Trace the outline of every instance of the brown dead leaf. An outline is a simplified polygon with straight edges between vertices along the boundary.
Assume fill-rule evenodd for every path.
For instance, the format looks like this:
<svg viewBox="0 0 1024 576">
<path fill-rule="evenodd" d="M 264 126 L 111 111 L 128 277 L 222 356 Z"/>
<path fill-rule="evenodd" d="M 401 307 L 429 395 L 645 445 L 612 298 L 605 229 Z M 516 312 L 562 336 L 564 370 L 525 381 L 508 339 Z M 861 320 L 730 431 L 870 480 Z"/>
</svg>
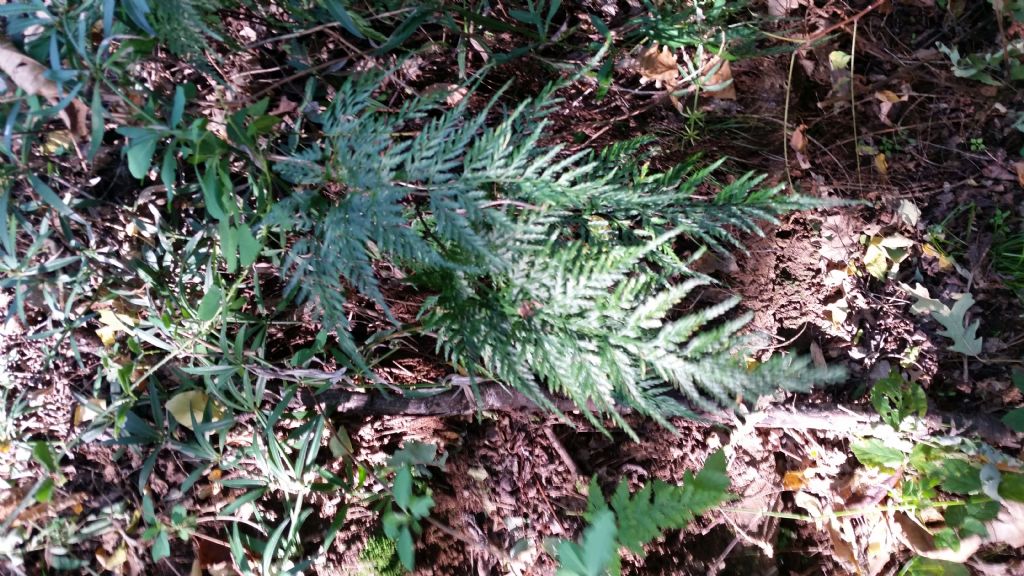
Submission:
<svg viewBox="0 0 1024 576">
<path fill-rule="evenodd" d="M 1013 167 L 1014 167 L 1017 178 L 1018 184 L 1024 189 L 1024 161 L 1018 161 L 1013 163 Z"/>
<path fill-rule="evenodd" d="M 808 140 L 805 133 L 807 126 L 802 123 L 793 133 L 790 139 L 790 147 L 796 154 L 797 163 L 801 169 L 805 170 L 812 167 L 806 154 Z"/>
<path fill-rule="evenodd" d="M 709 62 L 707 69 L 712 69 L 721 61 L 721 65 L 717 70 L 707 81 L 707 85 L 712 87 L 721 86 L 719 89 L 705 91 L 708 95 L 721 100 L 737 100 L 737 95 L 729 62 L 720 59 L 716 57 Z"/>
<path fill-rule="evenodd" d="M 783 17 L 788 15 L 792 11 L 798 8 L 801 4 L 801 0 L 768 0 L 768 10 L 770 15 L 774 17 Z"/>
<path fill-rule="evenodd" d="M 51 104 L 55 104 L 59 102 L 62 96 L 55 82 L 45 77 L 45 73 L 48 69 L 37 61 L 23 54 L 12 45 L 6 42 L 0 41 L 0 69 L 22 90 L 27 94 L 41 96 Z M 87 120 L 89 112 L 88 106 L 76 98 L 65 109 L 60 112 L 60 116 L 71 132 L 79 137 L 84 137 L 88 132 Z"/>
<path fill-rule="evenodd" d="M 435 83 L 425 88 L 423 92 L 423 96 L 444 96 L 444 101 L 447 106 L 452 107 L 456 106 L 465 98 L 468 93 L 468 88 L 457 84 L 447 83 Z"/>
<path fill-rule="evenodd" d="M 985 523 L 987 534 L 984 538 L 976 535 L 969 536 L 960 540 L 960 546 L 958 550 L 936 548 L 931 533 L 903 512 L 897 512 L 894 517 L 894 532 L 910 548 L 919 555 L 927 558 L 958 563 L 966 562 L 983 544 L 998 543 L 1017 548 L 1024 546 L 1024 503 L 1005 500 L 996 518 Z"/>
<path fill-rule="evenodd" d="M 196 554 L 196 561 L 202 569 L 211 569 L 211 568 L 225 565 L 232 566 L 232 558 L 230 548 L 220 543 L 204 538 L 194 538 L 193 544 Z"/>
<path fill-rule="evenodd" d="M 679 76 L 677 55 L 666 46 L 659 48 L 656 44 L 645 50 L 638 60 L 638 70 L 642 77 L 642 82 L 654 81 L 656 86 L 660 88 L 664 82 L 667 89 L 673 89 Z"/>
<path fill-rule="evenodd" d="M 904 86 L 904 94 L 901 96 L 890 90 L 886 90 L 876 91 L 874 95 L 879 102 L 879 111 L 878 115 L 880 120 L 887 125 L 893 126 L 893 121 L 888 117 L 895 104 L 909 100 L 909 90 L 907 86 Z"/>
<path fill-rule="evenodd" d="M 785 473 L 783 479 L 783 487 L 787 490 L 793 491 L 798 490 L 804 487 L 806 481 L 803 470 L 790 470 Z"/>
<path fill-rule="evenodd" d="M 859 563 L 857 557 L 857 552 L 855 547 L 856 537 L 852 523 L 849 517 L 839 518 L 831 517 L 826 526 L 833 546 L 834 558 L 837 560 L 853 573 L 859 572 Z"/>
</svg>

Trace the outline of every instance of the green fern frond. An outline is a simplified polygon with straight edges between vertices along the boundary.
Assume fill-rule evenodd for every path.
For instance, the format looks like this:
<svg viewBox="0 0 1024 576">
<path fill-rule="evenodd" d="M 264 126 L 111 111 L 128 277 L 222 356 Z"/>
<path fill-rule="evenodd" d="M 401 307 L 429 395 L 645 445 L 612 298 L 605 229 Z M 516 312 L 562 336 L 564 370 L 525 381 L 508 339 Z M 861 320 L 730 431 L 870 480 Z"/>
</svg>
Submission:
<svg viewBox="0 0 1024 576">
<path fill-rule="evenodd" d="M 590 483 L 587 509 L 584 515 L 590 525 L 584 530 L 581 544 L 566 541 L 557 542 L 559 576 L 595 576 L 607 574 L 617 575 L 621 573 L 621 559 L 617 551 L 623 547 L 640 556 L 645 554 L 644 546 L 660 537 L 665 531 L 685 528 L 695 517 L 734 498 L 728 491 L 729 483 L 724 452 L 720 451 L 708 457 L 702 470 L 695 475 L 686 471 L 681 485 L 674 485 L 658 480 L 644 484 L 637 492 L 631 494 L 626 481 L 622 480 L 610 499 L 606 501 L 595 478 Z"/>
<path fill-rule="evenodd" d="M 322 135 L 308 149 L 276 164 L 279 175 L 303 186 L 323 184 L 323 191 L 301 192 L 281 202 L 263 225 L 293 238 L 281 269 L 322 310 L 324 324 L 354 353 L 343 308 L 349 290 L 359 291 L 391 316 L 375 272 L 375 262 L 386 260 L 404 268 L 437 291 L 421 312 L 422 330 L 435 335 L 445 358 L 474 376 L 501 380 L 547 408 L 554 409 L 544 391 L 565 394 L 599 427 L 603 415 L 629 430 L 618 409 L 626 405 L 669 427 L 669 417 L 691 413 L 672 396 L 680 393 L 695 406 L 708 409 L 766 392 L 769 380 L 795 390 L 836 374 L 805 369 L 806 364 L 771 364 L 767 370 L 750 372 L 737 349 L 737 335 L 748 319 L 720 320 L 738 304 L 735 299 L 682 313 L 676 308 L 696 289 L 713 281 L 692 271 L 676 255 L 672 244 L 680 234 L 719 249 L 739 246 L 738 235 L 759 232 L 758 223 L 814 201 L 780 195 L 780 188 L 759 188 L 762 179 L 749 174 L 719 187 L 710 178 L 721 162 L 703 166 L 696 159 L 662 172 L 650 172 L 643 159 L 652 152 L 649 139 L 635 139 L 600 152 L 567 153 L 560 147 L 541 147 L 553 93 L 518 104 L 493 126 L 485 121 L 499 99 L 496 95 L 482 112 L 470 114 L 466 103 L 445 111 L 433 97 L 411 99 L 397 111 L 385 111 L 373 98 L 380 79 L 368 76 L 345 83 L 322 117 Z"/>
</svg>

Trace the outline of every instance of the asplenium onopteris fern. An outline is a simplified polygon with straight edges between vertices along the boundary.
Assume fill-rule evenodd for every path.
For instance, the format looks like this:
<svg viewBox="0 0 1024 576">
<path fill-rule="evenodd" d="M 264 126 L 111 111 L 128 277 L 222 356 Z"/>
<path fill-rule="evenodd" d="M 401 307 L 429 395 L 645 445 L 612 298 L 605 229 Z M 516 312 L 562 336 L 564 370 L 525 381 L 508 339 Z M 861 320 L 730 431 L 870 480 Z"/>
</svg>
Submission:
<svg viewBox="0 0 1024 576">
<path fill-rule="evenodd" d="M 591 481 L 585 518 L 590 522 L 579 544 L 567 541 L 560 541 L 557 546 L 559 565 L 558 576 L 603 576 L 607 574 L 618 575 L 621 571 L 618 549 L 625 548 L 638 555 L 644 555 L 644 546 L 658 538 L 666 531 L 685 528 L 695 517 L 731 499 L 724 452 L 719 451 L 708 458 L 703 469 L 695 475 L 686 471 L 682 485 L 670 484 L 660 480 L 646 483 L 638 492 L 630 493 L 627 481 L 621 480 L 609 501 L 605 500 L 595 478 Z"/>
<path fill-rule="evenodd" d="M 412 99 L 396 110 L 387 110 L 373 98 L 380 80 L 367 76 L 344 84 L 320 119 L 323 133 L 313 144 L 274 166 L 281 176 L 302 189 L 278 204 L 265 225 L 290 234 L 290 245 L 282 267 L 292 287 L 314 300 L 327 327 L 336 330 L 343 347 L 358 363 L 358 348 L 349 333 L 345 310 L 349 287 L 370 298 L 387 314 L 388 304 L 374 267 L 386 261 L 405 269 L 413 283 L 434 294 L 424 307 L 421 329 L 437 337 L 438 346 L 452 363 L 474 375 L 501 380 L 551 408 L 544 389 L 567 395 L 597 423 L 596 412 L 609 415 L 625 426 L 615 407 L 625 404 L 668 425 L 667 417 L 688 412 L 667 393 L 676 390 L 704 409 L 774 390 L 780 383 L 796 389 L 823 377 L 801 361 L 768 363 L 752 373 L 734 352 L 736 332 L 747 322 L 743 317 L 713 324 L 737 304 L 733 299 L 680 314 L 678 306 L 693 290 L 712 281 L 692 271 L 674 254 L 673 241 L 682 234 L 717 249 L 739 248 L 738 232 L 758 233 L 757 221 L 770 221 L 781 212 L 810 205 L 806 199 L 781 196 L 778 188 L 758 188 L 760 179 L 748 174 L 720 187 L 709 178 L 716 166 L 690 161 L 660 173 L 648 170 L 649 141 L 639 138 L 599 152 L 541 146 L 554 88 L 509 110 L 498 110 L 497 96 L 479 113 L 469 113 L 470 96 L 448 111 L 431 98 Z"/>
</svg>

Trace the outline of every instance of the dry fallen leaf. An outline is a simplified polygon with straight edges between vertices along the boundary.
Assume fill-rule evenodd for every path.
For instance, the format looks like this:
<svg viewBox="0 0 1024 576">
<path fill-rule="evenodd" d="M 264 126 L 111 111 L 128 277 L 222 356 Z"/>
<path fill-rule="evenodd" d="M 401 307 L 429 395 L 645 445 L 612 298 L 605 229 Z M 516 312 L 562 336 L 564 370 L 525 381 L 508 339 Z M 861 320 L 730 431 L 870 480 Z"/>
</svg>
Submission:
<svg viewBox="0 0 1024 576">
<path fill-rule="evenodd" d="M 211 403 L 206 393 L 199 390 L 191 390 L 176 394 L 167 401 L 165 406 L 173 418 L 181 425 L 191 430 L 193 429 L 192 418 L 197 422 L 202 422 L 207 405 Z M 223 412 L 214 402 L 211 406 L 211 421 L 218 421 Z"/>
<path fill-rule="evenodd" d="M 794 491 L 803 488 L 806 482 L 803 470 L 790 470 L 785 473 L 783 479 L 783 487 L 787 490 Z"/>
<path fill-rule="evenodd" d="M 664 82 L 666 89 L 674 90 L 676 82 L 679 76 L 677 55 L 666 46 L 659 48 L 656 44 L 645 50 L 638 60 L 639 70 L 642 77 L 642 82 L 654 81 L 656 86 L 660 88 Z"/>
<path fill-rule="evenodd" d="M 801 124 L 793 133 L 790 139 L 790 147 L 794 150 L 799 167 L 804 170 L 809 169 L 811 165 L 806 154 L 807 144 L 808 140 L 805 133 L 808 126 Z"/>
<path fill-rule="evenodd" d="M 721 66 L 717 70 L 705 83 L 712 89 L 705 90 L 707 94 L 715 98 L 722 100 L 736 100 L 737 96 L 730 65 L 728 61 L 721 60 L 716 57 L 710 61 L 706 69 L 711 70 L 721 62 Z"/>
<path fill-rule="evenodd" d="M 768 0 L 768 10 L 770 15 L 774 17 L 782 17 L 787 15 L 792 11 L 799 7 L 801 0 Z"/>
<path fill-rule="evenodd" d="M 0 41 L 0 69 L 22 90 L 27 94 L 41 96 L 51 104 L 56 104 L 61 100 L 62 95 L 56 83 L 46 77 L 47 68 L 33 59 L 23 54 L 9 43 Z M 88 107 L 78 99 L 73 99 L 65 109 L 60 112 L 60 116 L 71 132 L 79 137 L 84 137 L 88 133 L 87 120 L 89 111 Z"/>
<path fill-rule="evenodd" d="M 104 570 L 119 574 L 123 573 L 123 565 L 128 559 L 128 553 L 126 545 L 122 542 L 112 553 L 108 553 L 104 548 L 98 548 L 95 553 L 95 557 Z"/>
<path fill-rule="evenodd" d="M 883 176 L 887 175 L 888 169 L 888 164 L 885 153 L 878 153 L 874 158 L 874 164 L 877 171 Z"/>
</svg>

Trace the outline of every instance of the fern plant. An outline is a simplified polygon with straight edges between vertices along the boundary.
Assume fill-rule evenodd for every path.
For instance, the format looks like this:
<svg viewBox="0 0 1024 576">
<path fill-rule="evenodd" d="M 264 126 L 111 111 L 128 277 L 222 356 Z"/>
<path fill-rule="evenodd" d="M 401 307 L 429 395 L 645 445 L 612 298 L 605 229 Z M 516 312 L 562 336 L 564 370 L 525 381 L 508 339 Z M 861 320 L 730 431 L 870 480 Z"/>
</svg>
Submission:
<svg viewBox="0 0 1024 576">
<path fill-rule="evenodd" d="M 695 475 L 686 471 L 682 485 L 674 485 L 658 480 L 647 483 L 638 491 L 631 494 L 626 481 L 622 479 L 609 501 L 605 500 L 595 478 L 591 481 L 585 517 L 589 523 L 579 544 L 563 540 L 556 543 L 559 563 L 558 576 L 602 576 L 609 573 L 616 575 L 621 573 L 620 558 L 616 550 L 625 548 L 638 555 L 644 555 L 644 546 L 658 538 L 666 531 L 685 528 L 696 516 L 724 503 L 731 499 L 724 452 L 719 451 L 708 458 L 703 469 Z"/>
<path fill-rule="evenodd" d="M 430 96 L 411 100 L 397 110 L 385 110 L 373 97 L 381 79 L 366 77 L 345 83 L 320 119 L 323 133 L 318 142 L 275 164 L 283 178 L 303 189 L 278 204 L 264 225 L 287 234 L 289 246 L 282 268 L 301 297 L 311 298 L 352 359 L 361 361 L 344 312 L 350 287 L 390 312 L 374 267 L 388 261 L 408 271 L 410 281 L 434 294 L 423 307 L 420 329 L 437 337 L 438 347 L 453 364 L 473 375 L 503 381 L 553 410 L 544 389 L 569 396 L 597 424 L 604 413 L 629 430 L 616 409 L 624 404 L 669 426 L 668 417 L 690 413 L 674 396 L 680 393 L 701 408 L 710 408 L 773 390 L 781 383 L 796 389 L 836 375 L 810 369 L 806 360 L 770 362 L 751 372 L 736 352 L 736 335 L 749 319 L 743 316 L 712 324 L 737 306 L 734 298 L 680 315 L 676 307 L 696 289 L 713 281 L 693 271 L 675 255 L 674 240 L 683 235 L 719 250 L 740 249 L 737 233 L 760 233 L 757 221 L 772 221 L 780 212 L 814 205 L 805 198 L 781 196 L 779 188 L 759 188 L 760 178 L 747 174 L 722 187 L 710 181 L 718 162 L 702 168 L 696 159 L 657 173 L 648 169 L 649 140 L 637 139 L 600 151 L 565 152 L 561 146 L 541 146 L 557 84 L 536 97 L 498 115 L 498 95 L 480 112 L 469 114 L 469 97 L 447 112 Z M 489 126 L 487 119 L 493 114 L 501 120 Z M 707 201 L 697 197 L 717 188 Z M 414 129 L 415 137 L 396 136 Z"/>
</svg>

